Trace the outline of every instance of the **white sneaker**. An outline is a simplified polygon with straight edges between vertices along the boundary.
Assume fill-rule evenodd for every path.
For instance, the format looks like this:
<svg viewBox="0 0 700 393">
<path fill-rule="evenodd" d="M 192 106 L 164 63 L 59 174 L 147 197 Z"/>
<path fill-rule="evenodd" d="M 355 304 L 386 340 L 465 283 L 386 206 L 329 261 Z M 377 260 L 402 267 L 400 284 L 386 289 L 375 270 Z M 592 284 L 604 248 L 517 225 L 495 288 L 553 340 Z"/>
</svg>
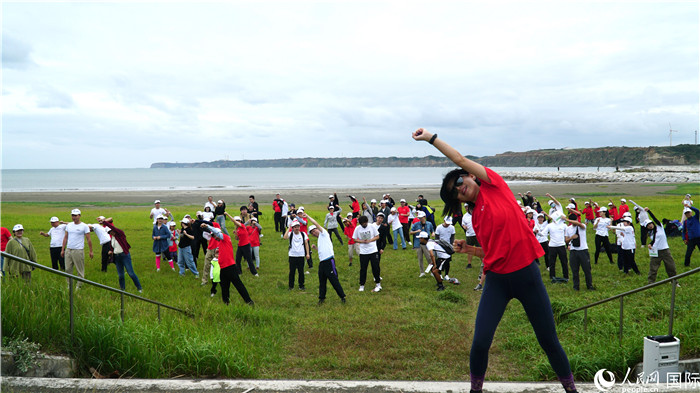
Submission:
<svg viewBox="0 0 700 393">
<path fill-rule="evenodd" d="M 210 296 L 211 297 L 213 298 L 215 295 L 214 293 L 211 293 Z"/>
<path fill-rule="evenodd" d="M 359 288 L 359 290 L 360 292 L 364 291 L 364 287 L 362 284 Z"/>
<path fill-rule="evenodd" d="M 310 274 L 310 272 L 309 271 L 305 271 L 305 274 Z"/>
<path fill-rule="evenodd" d="M 259 274 L 255 274 L 254 277 L 259 277 Z"/>
<path fill-rule="evenodd" d="M 450 279 L 450 278 L 447 274 L 446 276 L 445 274 L 444 279 L 449 281 Z"/>
<path fill-rule="evenodd" d="M 382 288 L 380 284 L 376 284 L 375 289 L 374 287 L 373 292 L 377 292 L 381 291 Z"/>
<path fill-rule="evenodd" d="M 406 243 L 409 245 L 413 245 L 412 244 L 410 241 Z"/>
<path fill-rule="evenodd" d="M 419 278 L 421 278 L 425 276 L 425 273 L 420 273 Z"/>
<path fill-rule="evenodd" d="M 161 270 L 158 268 L 157 271 L 158 272 Z"/>
<path fill-rule="evenodd" d="M 429 265 L 428 266 L 425 271 L 425 274 L 428 274 L 432 269 L 433 265 L 431 264 Z"/>
</svg>

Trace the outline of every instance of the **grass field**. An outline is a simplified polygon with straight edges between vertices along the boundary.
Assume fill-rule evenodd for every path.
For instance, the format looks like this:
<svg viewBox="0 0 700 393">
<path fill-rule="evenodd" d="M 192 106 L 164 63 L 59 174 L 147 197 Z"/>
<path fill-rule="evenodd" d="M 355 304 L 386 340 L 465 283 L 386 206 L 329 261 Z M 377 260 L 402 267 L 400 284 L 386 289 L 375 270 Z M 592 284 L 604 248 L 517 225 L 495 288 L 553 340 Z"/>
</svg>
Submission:
<svg viewBox="0 0 700 393">
<path fill-rule="evenodd" d="M 271 210 L 266 206 L 261 221 L 263 232 L 260 277 L 253 277 L 245 268 L 242 278 L 256 304 L 255 309 L 245 306 L 234 290 L 228 308 L 191 274 L 183 278 L 166 267 L 156 274 L 151 235 L 150 206 L 124 206 L 113 203 L 3 203 L 1 218 L 5 228 L 21 222 L 38 251 L 40 263 L 50 266 L 48 240 L 37 233 L 49 230 L 49 217 L 56 215 L 67 221 L 71 208 L 80 207 L 84 222 L 93 223 L 97 215 L 114 216 L 116 226 L 125 231 L 131 244 L 134 267 L 144 288 L 143 296 L 193 312 L 194 318 L 164 310 L 159 324 L 155 306 L 127 298 L 125 323 L 120 322 L 120 296 L 85 285 L 76 295 L 76 347 L 71 349 L 68 326 L 68 299 L 66 279 L 36 270 L 29 287 L 16 280 L 2 280 L 2 338 L 25 336 L 41 345 L 46 352 L 70 354 L 78 359 L 82 373 L 92 366 L 105 375 L 117 369 L 123 376 L 144 378 L 193 377 L 331 379 L 468 380 L 469 350 L 480 293 L 472 290 L 477 281 L 478 269 L 465 269 L 467 256 L 459 255 L 454 258 L 450 275 L 458 278 L 463 285 L 449 285 L 445 292 L 436 292 L 434 278 L 420 278 L 414 251 L 388 248 L 382 258 L 383 289 L 380 293 L 358 292 L 359 261 L 347 266 L 347 247 L 334 242 L 340 280 L 349 298 L 343 306 L 330 286 L 326 304 L 317 307 L 318 282 L 316 265 L 306 277 L 306 291 L 287 290 L 287 242 L 274 232 Z M 624 336 L 621 346 L 618 341 L 618 305 L 616 301 L 598 307 L 589 312 L 588 331 L 584 334 L 582 313 L 558 320 L 557 330 L 577 380 L 591 380 L 596 371 L 604 367 L 623 376 L 627 368 L 642 360 L 642 336 L 667 334 L 670 286 L 663 286 L 625 299 Z M 556 379 L 518 302 L 511 302 L 497 331 L 491 351 L 487 380 L 551 380 Z M 574 292 L 570 286 L 545 282 L 556 314 L 647 284 L 648 255 L 640 249 L 636 259 L 643 275 L 622 276 L 603 254 L 592 272 L 597 291 Z M 697 300 L 700 274 L 683 280 L 676 296 L 674 334 L 681 339 L 681 358 L 700 356 L 700 304 Z M 633 198 L 637 202 L 653 209 L 657 217 L 680 218 L 680 201 L 677 195 Z M 93 234 L 95 259 L 86 261 L 86 278 L 118 288 L 116 269 L 111 264 L 107 273 L 100 272 L 99 246 Z M 689 270 L 683 266 L 684 246 L 679 238 L 671 238 L 670 245 L 679 273 Z M 307 212 L 320 222 L 325 214 L 325 204 L 305 205 Z M 177 220 L 201 206 L 169 206 Z M 692 267 L 700 266 L 700 253 L 694 253 Z M 127 291 L 135 293 L 135 287 L 127 275 Z M 588 229 L 589 248 L 593 250 L 593 231 Z M 658 279 L 667 278 L 662 267 Z M 458 230 L 458 238 L 464 238 L 464 231 Z"/>
</svg>

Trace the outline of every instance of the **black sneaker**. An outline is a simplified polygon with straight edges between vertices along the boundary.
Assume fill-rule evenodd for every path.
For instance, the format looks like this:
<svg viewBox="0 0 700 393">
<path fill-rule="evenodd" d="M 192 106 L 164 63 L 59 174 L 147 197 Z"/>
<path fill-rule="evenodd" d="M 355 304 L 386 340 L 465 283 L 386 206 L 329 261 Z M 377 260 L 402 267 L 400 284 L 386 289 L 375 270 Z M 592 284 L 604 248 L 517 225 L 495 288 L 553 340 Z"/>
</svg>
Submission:
<svg viewBox="0 0 700 393">
<path fill-rule="evenodd" d="M 472 266 L 473 265 L 469 264 L 465 267 L 468 269 L 472 268 Z"/>
<path fill-rule="evenodd" d="M 341 302 L 342 304 L 346 304 L 346 299 L 344 296 L 342 299 L 341 297 Z"/>
<path fill-rule="evenodd" d="M 318 304 L 316 305 L 320 306 L 324 304 L 325 303 L 325 299 L 319 299 Z"/>
<path fill-rule="evenodd" d="M 437 287 L 437 291 L 444 291 L 445 289 L 445 287 L 441 284 Z"/>
</svg>

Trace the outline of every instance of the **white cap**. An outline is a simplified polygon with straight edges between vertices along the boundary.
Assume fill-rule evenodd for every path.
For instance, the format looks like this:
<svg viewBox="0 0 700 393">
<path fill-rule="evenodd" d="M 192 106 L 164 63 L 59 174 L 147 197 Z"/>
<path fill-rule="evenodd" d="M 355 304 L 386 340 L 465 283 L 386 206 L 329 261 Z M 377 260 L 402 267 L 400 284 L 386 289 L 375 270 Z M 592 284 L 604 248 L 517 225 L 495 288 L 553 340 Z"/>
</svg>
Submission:
<svg viewBox="0 0 700 393">
<path fill-rule="evenodd" d="M 161 201 L 160 200 L 156 200 L 155 199 L 154 204 L 161 203 Z"/>
<path fill-rule="evenodd" d="M 103 216 L 99 216 L 98 215 L 97 220 L 103 220 L 106 218 Z"/>
<path fill-rule="evenodd" d="M 573 196 L 571 199 L 570 197 L 570 201 L 575 201 L 575 199 Z"/>
<path fill-rule="evenodd" d="M 51 217 L 50 220 L 51 223 L 55 222 L 59 222 L 60 221 L 58 217 L 54 216 L 55 217 Z"/>
<path fill-rule="evenodd" d="M 448 217 L 450 216 L 444 218 L 443 222 L 451 225 L 452 223 L 452 217 Z"/>
<path fill-rule="evenodd" d="M 171 221 L 167 224 L 170 226 L 176 226 L 176 222 L 175 221 Z"/>
<path fill-rule="evenodd" d="M 590 205 L 590 202 L 586 201 L 585 200 L 584 204 Z"/>
<path fill-rule="evenodd" d="M 334 206 L 333 205 L 329 205 L 328 208 L 328 210 L 334 210 Z"/>
<path fill-rule="evenodd" d="M 189 224 L 189 221 L 191 221 L 187 218 L 183 218 L 181 221 L 181 223 Z"/>
<path fill-rule="evenodd" d="M 626 204 L 626 199 L 622 198 L 620 200 L 621 202 L 625 202 Z"/>
<path fill-rule="evenodd" d="M 198 216 L 202 215 L 202 211 L 197 211 L 196 214 Z"/>
<path fill-rule="evenodd" d="M 167 220 L 167 217 L 164 215 L 159 215 L 158 217 L 159 219 L 163 219 Z"/>
<path fill-rule="evenodd" d="M 296 210 L 299 212 L 304 212 L 305 210 L 303 206 L 301 206 Z"/>
<path fill-rule="evenodd" d="M 352 217 L 352 213 L 350 212 L 345 216 L 348 217 Z"/>
<path fill-rule="evenodd" d="M 13 228 L 13 232 L 21 230 L 24 230 L 23 226 L 21 225 L 23 224 L 16 224 Z"/>
<path fill-rule="evenodd" d="M 642 224 L 642 226 L 646 227 L 647 225 L 652 223 L 652 220 L 646 219 L 648 220 L 645 220 Z"/>
<path fill-rule="evenodd" d="M 234 216 L 233 219 L 235 221 L 242 221 L 240 216 Z"/>
<path fill-rule="evenodd" d="M 538 213 L 536 216 L 536 218 L 543 217 L 544 217 L 544 214 L 542 213 Z"/>
<path fill-rule="evenodd" d="M 78 209 L 74 209 L 71 211 L 71 215 L 81 215 L 81 211 Z"/>
<path fill-rule="evenodd" d="M 217 204 L 223 204 L 223 200 L 219 200 L 218 199 Z"/>
<path fill-rule="evenodd" d="M 419 218 L 426 217 L 426 216 L 425 212 L 421 211 L 420 210 L 417 214 L 418 219 Z"/>
<path fill-rule="evenodd" d="M 377 200 L 375 199 L 371 199 L 370 203 L 377 203 Z"/>
<path fill-rule="evenodd" d="M 626 217 L 622 219 L 622 221 L 626 221 L 627 222 L 632 223 L 632 219 L 630 217 Z"/>
<path fill-rule="evenodd" d="M 312 226 L 308 227 L 307 232 L 310 233 L 311 233 L 311 231 L 317 228 L 316 225 L 310 225 Z"/>
<path fill-rule="evenodd" d="M 691 196 L 691 194 L 686 194 L 685 196 L 690 198 Z"/>
<path fill-rule="evenodd" d="M 604 207 L 600 207 L 599 211 L 606 212 L 609 210 L 607 208 L 603 206 Z"/>
<path fill-rule="evenodd" d="M 683 214 L 687 213 L 688 212 L 692 212 L 692 211 L 689 207 L 685 207 L 683 210 Z"/>
<path fill-rule="evenodd" d="M 401 200 L 400 198 L 400 203 L 403 202 L 404 202 L 405 204 L 406 200 L 402 198 Z"/>
<path fill-rule="evenodd" d="M 627 212 L 626 211 L 623 215 L 623 217 L 631 217 L 631 213 Z"/>
<path fill-rule="evenodd" d="M 517 201 L 518 205 L 522 205 L 522 202 L 521 201 Z"/>
<path fill-rule="evenodd" d="M 549 200 L 548 203 L 550 206 L 554 206 L 555 204 L 556 203 L 552 200 Z"/>
<path fill-rule="evenodd" d="M 573 204 L 569 204 L 565 207 L 568 209 L 574 209 L 577 207 Z"/>
<path fill-rule="evenodd" d="M 192 217 L 189 215 L 191 214 L 187 214 L 183 217 L 188 218 Z"/>
<path fill-rule="evenodd" d="M 332 195 L 329 195 L 328 199 L 329 197 L 329 199 L 334 198 L 334 195 L 330 194 Z"/>
<path fill-rule="evenodd" d="M 291 227 L 298 226 L 300 226 L 300 224 L 298 220 L 294 219 L 291 223 Z"/>
<path fill-rule="evenodd" d="M 536 212 L 535 210 L 529 207 L 527 207 L 525 211 L 525 214 L 531 214 L 529 213 L 535 214 Z"/>
<path fill-rule="evenodd" d="M 613 204 L 614 203 L 610 202 L 609 201 L 608 206 L 613 206 Z"/>
<path fill-rule="evenodd" d="M 377 215 L 378 218 L 380 216 L 385 217 L 384 213 L 380 212 L 378 212 Z"/>
<path fill-rule="evenodd" d="M 389 210 L 392 212 L 396 212 L 397 210 L 397 208 L 395 207 L 393 207 Z"/>
<path fill-rule="evenodd" d="M 253 221 L 257 221 L 256 222 L 259 220 L 255 217 L 251 217 L 252 222 Z"/>
<path fill-rule="evenodd" d="M 387 201 L 383 199 L 380 201 L 380 204 L 384 203 L 385 205 L 387 202 Z"/>
<path fill-rule="evenodd" d="M 423 231 L 422 231 L 416 236 L 418 239 L 425 238 L 429 238 L 429 236 L 427 232 Z"/>
</svg>

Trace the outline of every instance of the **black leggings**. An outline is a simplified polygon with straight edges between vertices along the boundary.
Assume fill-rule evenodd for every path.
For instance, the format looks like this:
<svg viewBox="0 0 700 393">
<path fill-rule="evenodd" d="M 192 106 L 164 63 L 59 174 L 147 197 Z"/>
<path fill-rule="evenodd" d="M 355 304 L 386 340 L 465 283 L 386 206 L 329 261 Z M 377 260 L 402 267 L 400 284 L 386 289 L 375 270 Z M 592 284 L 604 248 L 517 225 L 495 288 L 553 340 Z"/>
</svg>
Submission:
<svg viewBox="0 0 700 393">
<path fill-rule="evenodd" d="M 59 266 L 61 271 L 65 271 L 65 261 L 64 257 L 61 256 L 61 253 L 62 247 L 50 247 L 50 253 L 52 264 L 52 268 L 56 270 L 58 270 Z"/>
<path fill-rule="evenodd" d="M 305 284 L 304 267 L 305 257 L 301 256 L 297 257 L 289 256 L 289 289 L 294 289 L 295 274 L 298 274 L 298 283 L 300 289 L 305 289 Z"/>
<path fill-rule="evenodd" d="M 545 352 L 556 375 L 561 378 L 569 377 L 571 373 L 569 361 L 558 339 L 550 301 L 541 278 L 537 264 L 533 263 L 527 267 L 508 274 L 497 274 L 490 271 L 486 272 L 486 281 L 477 312 L 473 340 L 470 355 L 470 373 L 474 376 L 483 378 L 486 372 L 488 361 L 488 354 L 497 327 L 510 300 L 514 298 L 520 301 L 533 328 L 540 345 Z"/>
<path fill-rule="evenodd" d="M 551 247 L 550 245 L 549 250 L 549 258 L 550 262 L 549 267 L 550 278 L 556 278 L 556 259 L 558 255 L 561 265 L 562 265 L 563 277 L 567 279 L 569 278 L 568 259 L 566 250 L 566 246 Z"/>
<path fill-rule="evenodd" d="M 230 284 L 233 284 L 242 298 L 247 303 L 251 303 L 252 301 L 246 288 L 240 278 L 235 265 L 231 265 L 220 270 L 222 297 L 223 302 L 228 305 L 230 300 L 229 297 L 229 292 Z M 212 293 L 215 293 L 215 289 L 212 287 Z"/>
<path fill-rule="evenodd" d="M 242 272 L 241 264 L 243 257 L 248 264 L 251 274 L 256 275 L 257 271 L 252 257 L 252 250 L 250 244 L 245 245 L 237 247 L 236 256 L 236 264 L 238 273 L 241 274 Z"/>
<path fill-rule="evenodd" d="M 611 264 L 613 263 L 612 251 L 610 242 L 609 241 L 609 237 L 607 236 L 595 235 L 595 257 L 594 261 L 597 265 L 599 256 L 601 250 L 601 246 L 604 248 Z"/>
<path fill-rule="evenodd" d="M 379 252 L 376 252 L 371 254 L 360 254 L 360 285 L 363 286 L 365 285 L 367 276 L 367 268 L 371 263 L 372 273 L 375 281 L 378 285 L 381 281 L 380 273 Z"/>
<path fill-rule="evenodd" d="M 332 229 L 328 229 L 329 235 L 329 236 L 332 240 L 332 234 L 335 234 L 339 241 L 342 246 L 343 244 L 343 242 L 341 237 L 339 234 L 338 228 L 330 228 Z"/>
</svg>

